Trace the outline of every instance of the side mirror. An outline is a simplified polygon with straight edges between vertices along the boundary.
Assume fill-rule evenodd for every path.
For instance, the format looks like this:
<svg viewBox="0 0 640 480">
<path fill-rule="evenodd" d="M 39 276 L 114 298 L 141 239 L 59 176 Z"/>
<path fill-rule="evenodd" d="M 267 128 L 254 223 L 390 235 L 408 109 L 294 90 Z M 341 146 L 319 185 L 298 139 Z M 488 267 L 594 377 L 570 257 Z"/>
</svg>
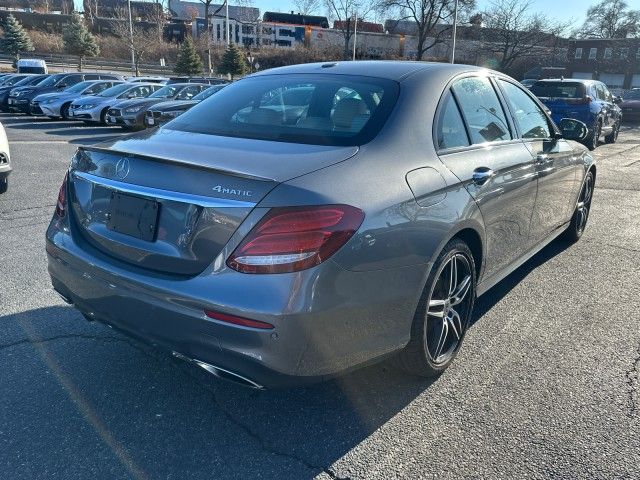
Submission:
<svg viewBox="0 0 640 480">
<path fill-rule="evenodd" d="M 67 87 L 67 84 L 65 83 L 60 83 L 55 86 L 59 89 L 63 89 Z"/>
<path fill-rule="evenodd" d="M 622 103 L 623 99 L 621 96 L 614 96 L 613 101 L 616 104 Z"/>
<path fill-rule="evenodd" d="M 562 133 L 562 137 L 566 139 L 580 141 L 584 140 L 588 134 L 588 130 L 587 126 L 583 122 L 573 119 L 568 118 L 564 118 L 557 124 Z"/>
</svg>

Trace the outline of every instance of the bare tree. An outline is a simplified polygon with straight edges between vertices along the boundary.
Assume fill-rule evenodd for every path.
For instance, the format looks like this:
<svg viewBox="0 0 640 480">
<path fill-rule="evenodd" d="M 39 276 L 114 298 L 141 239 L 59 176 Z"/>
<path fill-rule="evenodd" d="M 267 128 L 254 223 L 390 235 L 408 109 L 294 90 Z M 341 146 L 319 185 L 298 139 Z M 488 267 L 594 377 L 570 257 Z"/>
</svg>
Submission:
<svg viewBox="0 0 640 480">
<path fill-rule="evenodd" d="M 156 1 L 155 3 L 156 7 L 148 11 L 144 18 L 144 20 L 151 23 L 155 26 L 154 30 L 156 35 L 156 40 L 161 43 L 164 39 L 164 26 L 167 20 L 167 12 L 164 6 L 164 1 Z"/>
<path fill-rule="evenodd" d="M 630 10 L 628 3 L 624 0 L 604 0 L 599 3 L 590 7 L 587 12 L 586 20 L 582 26 L 576 33 L 577 36 L 588 38 L 617 38 L 640 37 L 640 10 Z"/>
<path fill-rule="evenodd" d="M 296 8 L 297 12 L 303 15 L 312 15 L 317 13 L 320 8 L 321 8 L 322 4 L 321 0 L 293 0 L 293 4 Z"/>
<path fill-rule="evenodd" d="M 498 63 L 497 68 L 502 71 L 508 71 L 520 60 L 535 57 L 539 58 L 551 52 L 555 47 L 557 39 L 571 24 L 558 22 L 538 13 L 530 13 L 531 0 L 494 0 L 483 14 L 484 27 L 483 49 L 487 52 L 493 54 Z"/>
<path fill-rule="evenodd" d="M 349 46 L 350 40 L 354 32 L 354 28 L 356 19 L 361 20 L 365 19 L 374 9 L 374 3 L 369 0 L 324 0 L 326 8 L 328 12 L 328 16 L 338 22 L 339 29 L 344 39 L 343 59 L 350 59 L 349 50 Z"/>
<path fill-rule="evenodd" d="M 132 34 L 130 32 L 128 20 L 120 19 L 115 19 L 111 24 L 111 30 L 115 36 L 126 41 L 130 50 L 134 52 L 134 68 L 136 77 L 140 75 L 139 65 L 145 57 L 153 48 L 154 42 L 150 41 L 148 30 L 138 25 L 134 24 Z"/>
<path fill-rule="evenodd" d="M 379 0 L 378 8 L 387 11 L 392 11 L 398 15 L 398 22 L 405 20 L 415 24 L 415 35 L 417 39 L 416 59 L 421 61 L 427 51 L 437 45 L 448 41 L 454 17 L 455 0 Z M 475 0 L 459 0 L 459 11 L 466 14 L 470 12 L 475 6 Z"/>
</svg>

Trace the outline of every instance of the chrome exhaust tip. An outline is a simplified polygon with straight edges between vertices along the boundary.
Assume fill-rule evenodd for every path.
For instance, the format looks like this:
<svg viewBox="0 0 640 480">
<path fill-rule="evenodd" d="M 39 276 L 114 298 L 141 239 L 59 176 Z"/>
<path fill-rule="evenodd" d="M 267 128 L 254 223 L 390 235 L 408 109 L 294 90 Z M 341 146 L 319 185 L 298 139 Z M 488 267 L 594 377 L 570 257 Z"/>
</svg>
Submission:
<svg viewBox="0 0 640 480">
<path fill-rule="evenodd" d="M 180 352 L 172 351 L 172 356 L 196 365 L 213 375 L 217 378 L 235 383 L 252 389 L 263 390 L 263 386 L 243 376 L 229 370 L 195 359 L 193 359 L 182 354 Z"/>
</svg>

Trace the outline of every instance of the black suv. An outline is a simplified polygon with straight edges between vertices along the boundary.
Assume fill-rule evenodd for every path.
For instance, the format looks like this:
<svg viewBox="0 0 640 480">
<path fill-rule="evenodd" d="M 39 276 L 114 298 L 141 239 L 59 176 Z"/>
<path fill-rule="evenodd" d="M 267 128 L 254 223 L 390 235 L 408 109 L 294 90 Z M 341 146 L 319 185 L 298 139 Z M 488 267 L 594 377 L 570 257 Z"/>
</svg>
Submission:
<svg viewBox="0 0 640 480">
<path fill-rule="evenodd" d="M 28 86 L 15 88 L 11 90 L 8 100 L 8 106 L 11 110 L 22 112 L 28 114 L 37 114 L 42 112 L 32 111 L 31 100 L 38 95 L 53 92 L 60 91 L 82 81 L 89 80 L 124 80 L 121 75 L 97 73 L 58 73 L 50 76 L 45 80 L 35 86 Z"/>
</svg>

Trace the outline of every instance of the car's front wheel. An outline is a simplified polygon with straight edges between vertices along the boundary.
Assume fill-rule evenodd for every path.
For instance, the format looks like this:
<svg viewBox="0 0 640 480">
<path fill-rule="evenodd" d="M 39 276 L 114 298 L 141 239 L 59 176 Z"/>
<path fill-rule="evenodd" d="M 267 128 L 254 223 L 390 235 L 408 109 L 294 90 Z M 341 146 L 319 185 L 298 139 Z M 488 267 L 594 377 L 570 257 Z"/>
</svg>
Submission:
<svg viewBox="0 0 640 480">
<path fill-rule="evenodd" d="M 434 264 L 425 287 L 413 320 L 410 342 L 400 353 L 397 360 L 401 367 L 411 373 L 427 377 L 435 376 L 443 372 L 454 360 L 462 343 L 469 324 L 475 299 L 476 276 L 473 256 L 468 246 L 461 239 L 453 239 L 445 247 Z"/>
<path fill-rule="evenodd" d="M 70 108 L 70 103 L 65 103 L 67 104 L 63 104 L 60 111 L 61 111 L 61 116 L 63 120 L 69 120 L 70 118 L 69 114 Z"/>
<path fill-rule="evenodd" d="M 619 134 L 620 126 L 620 121 L 618 121 L 614 126 L 612 131 L 609 135 L 605 136 L 605 143 L 610 144 L 615 143 L 617 140 Z"/>
<path fill-rule="evenodd" d="M 595 178 L 592 171 L 589 171 L 586 175 L 575 210 L 569 225 L 563 236 L 566 241 L 571 242 L 575 242 L 579 240 L 584 232 L 588 220 L 593 193 L 595 185 Z"/>
</svg>

